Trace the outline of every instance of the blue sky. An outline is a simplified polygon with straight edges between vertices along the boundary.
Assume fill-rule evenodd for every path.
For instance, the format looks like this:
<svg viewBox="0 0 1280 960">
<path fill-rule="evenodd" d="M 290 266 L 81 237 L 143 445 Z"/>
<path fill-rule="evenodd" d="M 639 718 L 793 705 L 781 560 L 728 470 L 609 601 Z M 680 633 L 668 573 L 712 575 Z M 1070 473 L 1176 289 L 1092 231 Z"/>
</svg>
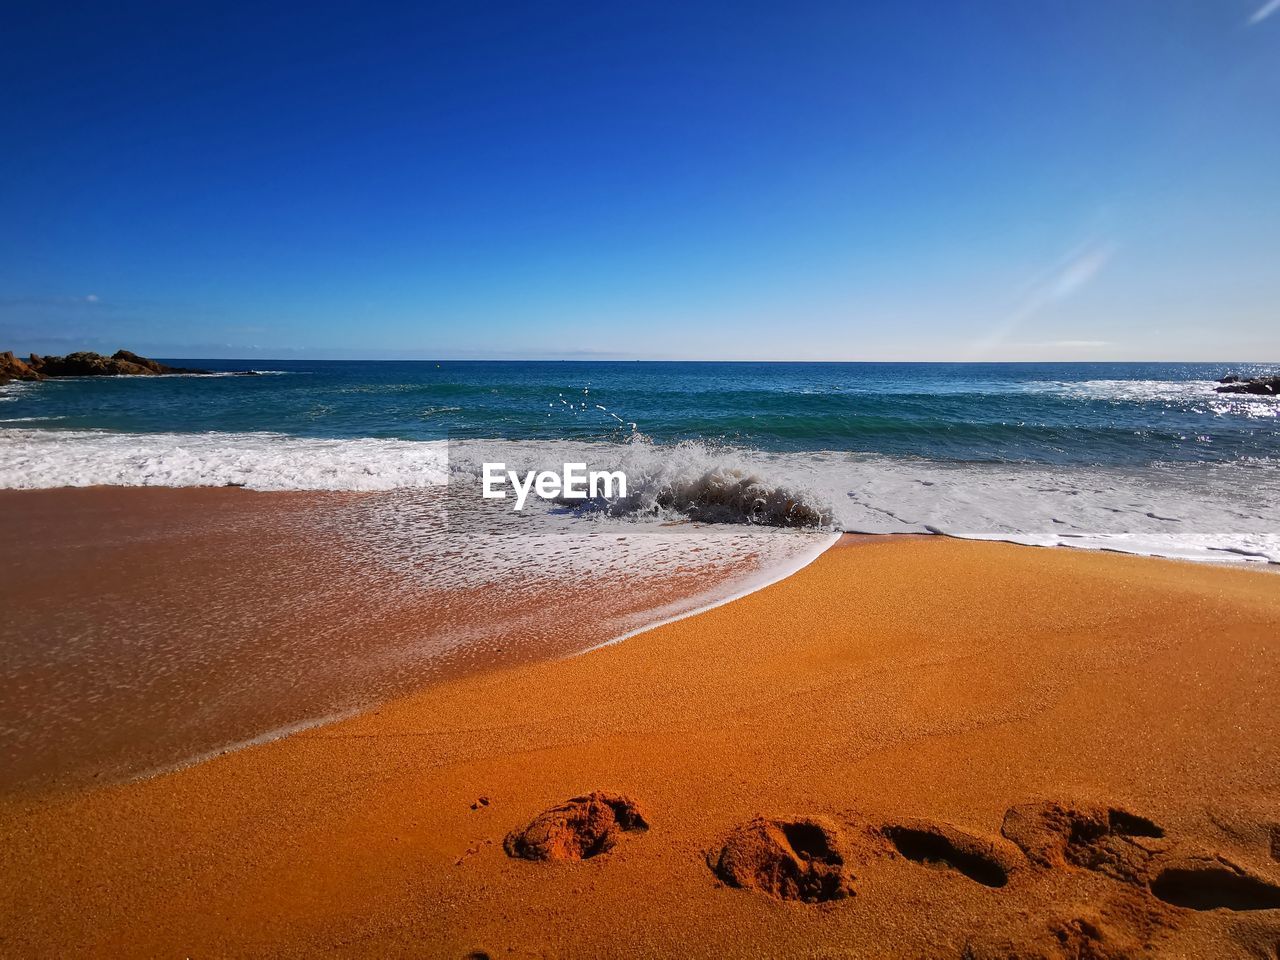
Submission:
<svg viewBox="0 0 1280 960">
<path fill-rule="evenodd" d="M 124 347 L 169 357 L 590 357 L 730 359 L 1280 359 L 1280 2 L 1256 0 L 1009 1 L 997 3 L 405 4 L 28 4 L 9 10 L 0 43 L 0 348 L 43 352 Z"/>
</svg>

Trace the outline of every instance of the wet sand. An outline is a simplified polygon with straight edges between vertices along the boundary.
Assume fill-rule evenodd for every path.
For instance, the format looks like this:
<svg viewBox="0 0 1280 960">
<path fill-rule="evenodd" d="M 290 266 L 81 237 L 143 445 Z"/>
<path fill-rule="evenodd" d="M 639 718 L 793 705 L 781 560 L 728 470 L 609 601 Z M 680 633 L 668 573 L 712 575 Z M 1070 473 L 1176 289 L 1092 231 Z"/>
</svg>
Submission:
<svg viewBox="0 0 1280 960">
<path fill-rule="evenodd" d="M 451 679 L 362 715 L 146 781 L 0 804 L 0 871 L 4 884 L 0 952 L 17 956 L 548 956 L 1275 957 L 1280 940 L 1280 582 L 1273 574 L 1120 556 L 924 538 L 856 542 L 831 550 L 797 575 L 733 603 L 585 655 Z M 541 850 L 598 853 L 583 860 L 530 861 L 509 856 L 503 841 L 547 809 L 594 790 L 628 799 L 649 829 L 618 829 L 605 797 L 571 830 L 572 811 L 542 825 Z"/>
<path fill-rule="evenodd" d="M 0 492 L 6 535 L 0 543 L 0 792 L 48 793 L 93 782 L 115 782 L 363 708 L 467 673 L 564 656 L 701 602 L 752 566 L 749 552 L 736 564 L 700 560 L 691 536 L 662 545 L 667 567 L 659 576 L 636 575 L 655 562 L 652 546 L 591 535 L 546 537 L 540 548 L 569 570 L 527 568 L 515 557 L 491 562 L 484 530 L 451 527 L 439 515 L 440 494 L 264 493 L 222 488 L 99 488 Z M 638 556 L 612 569 L 593 569 L 591 556 L 629 550 Z M 512 553 L 513 537 L 487 538 Z"/>
</svg>

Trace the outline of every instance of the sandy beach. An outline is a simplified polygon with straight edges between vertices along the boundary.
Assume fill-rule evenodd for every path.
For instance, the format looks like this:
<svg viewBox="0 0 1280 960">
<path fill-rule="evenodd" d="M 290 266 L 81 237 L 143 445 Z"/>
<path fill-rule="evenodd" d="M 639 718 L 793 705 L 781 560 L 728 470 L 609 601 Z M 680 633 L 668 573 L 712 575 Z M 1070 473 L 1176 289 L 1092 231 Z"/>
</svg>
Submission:
<svg viewBox="0 0 1280 960">
<path fill-rule="evenodd" d="M 1280 960 L 1280 123 L 1280 2 L 747 4 L 308 3 L 15 4 L 5 7 L 0 312 L 0 960 L 409 960 Z"/>
<path fill-rule="evenodd" d="M 439 497 L 430 490 L 411 495 L 192 489 L 95 488 L 0 492 L 8 536 L 0 545 L 0 604 L 7 613 L 0 636 L 0 794 L 43 794 L 91 784 L 119 782 L 353 713 L 448 679 L 498 667 L 562 657 L 729 595 L 764 562 L 761 549 L 724 527 L 704 537 L 648 531 L 639 536 L 490 534 L 470 524 L 457 531 L 438 517 Z M 809 553 L 831 540 L 817 535 L 792 539 Z"/>
<path fill-rule="evenodd" d="M 928 538 L 847 539 L 795 576 L 729 604 L 588 654 L 454 678 L 349 719 L 143 781 L 6 801 L 0 811 L 0 871 L 5 876 L 0 945 L 9 956 L 343 956 L 1274 957 L 1280 942 L 1280 581 L 1271 573 L 1122 556 Z M 595 792 L 593 799 L 527 827 L 546 810 Z"/>
</svg>

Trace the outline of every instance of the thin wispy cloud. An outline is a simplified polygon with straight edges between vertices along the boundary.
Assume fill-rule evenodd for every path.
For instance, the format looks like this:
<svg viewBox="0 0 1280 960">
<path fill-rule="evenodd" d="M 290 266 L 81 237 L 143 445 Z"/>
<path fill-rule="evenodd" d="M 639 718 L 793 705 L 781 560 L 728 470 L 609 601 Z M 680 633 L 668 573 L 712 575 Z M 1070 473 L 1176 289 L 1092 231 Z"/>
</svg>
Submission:
<svg viewBox="0 0 1280 960">
<path fill-rule="evenodd" d="M 1269 1 L 1259 8 L 1252 14 L 1248 20 L 1248 25 L 1252 26 L 1262 22 L 1280 10 L 1280 0 L 1267 0 Z"/>
<path fill-rule="evenodd" d="M 97 304 L 102 302 L 99 295 L 91 293 L 83 296 L 28 296 L 0 297 L 0 307 L 60 307 L 73 306 L 84 303 Z"/>
<path fill-rule="evenodd" d="M 986 335 L 971 345 L 970 358 L 983 356 L 1007 341 L 1011 335 L 1029 320 L 1047 308 L 1066 299 L 1089 283 L 1106 265 L 1115 253 L 1115 244 L 1104 241 L 1094 241 L 1080 245 L 1072 250 L 1027 287 L 1018 306 Z"/>
<path fill-rule="evenodd" d="M 1042 348 L 1071 350 L 1080 349 L 1100 349 L 1110 345 L 1112 341 L 1090 340 L 1077 340 L 1065 339 L 1029 344 L 1029 346 Z"/>
<path fill-rule="evenodd" d="M 1035 310 L 1048 303 L 1064 299 L 1080 288 L 1084 286 L 1103 268 L 1114 253 L 1114 247 L 1110 244 L 1102 244 L 1082 251 L 1063 266 L 1039 295 L 1040 303 L 1033 305 Z"/>
</svg>

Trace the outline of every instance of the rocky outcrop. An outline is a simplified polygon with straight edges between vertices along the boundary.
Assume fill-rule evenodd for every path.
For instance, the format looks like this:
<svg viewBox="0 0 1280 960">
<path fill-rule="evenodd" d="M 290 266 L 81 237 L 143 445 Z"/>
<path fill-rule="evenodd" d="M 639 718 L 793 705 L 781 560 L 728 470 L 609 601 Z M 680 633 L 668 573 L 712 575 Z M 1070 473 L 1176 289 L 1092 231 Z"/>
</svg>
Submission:
<svg viewBox="0 0 1280 960">
<path fill-rule="evenodd" d="M 168 366 L 125 350 L 119 350 L 110 358 L 93 352 L 82 351 L 62 356 L 43 357 L 32 353 L 29 364 L 23 364 L 37 375 L 36 379 L 51 377 L 118 376 L 151 376 L 170 374 L 209 373 L 209 371 Z"/>
<path fill-rule="evenodd" d="M 113 354 L 112 360 L 124 363 L 130 363 L 147 369 L 156 374 L 189 373 L 207 373 L 208 371 L 197 370 L 186 368 L 178 368 L 170 367 L 153 360 L 122 349 Z"/>
<path fill-rule="evenodd" d="M 1218 393 L 1245 394 L 1267 396 L 1273 396 L 1280 395 L 1280 376 L 1268 376 L 1243 379 L 1234 375 L 1229 375 L 1218 381 L 1221 385 L 1215 388 Z"/>
<path fill-rule="evenodd" d="M 13 380 L 30 381 L 44 380 L 45 376 L 17 357 L 10 351 L 0 353 L 0 384 L 4 384 Z"/>
</svg>

